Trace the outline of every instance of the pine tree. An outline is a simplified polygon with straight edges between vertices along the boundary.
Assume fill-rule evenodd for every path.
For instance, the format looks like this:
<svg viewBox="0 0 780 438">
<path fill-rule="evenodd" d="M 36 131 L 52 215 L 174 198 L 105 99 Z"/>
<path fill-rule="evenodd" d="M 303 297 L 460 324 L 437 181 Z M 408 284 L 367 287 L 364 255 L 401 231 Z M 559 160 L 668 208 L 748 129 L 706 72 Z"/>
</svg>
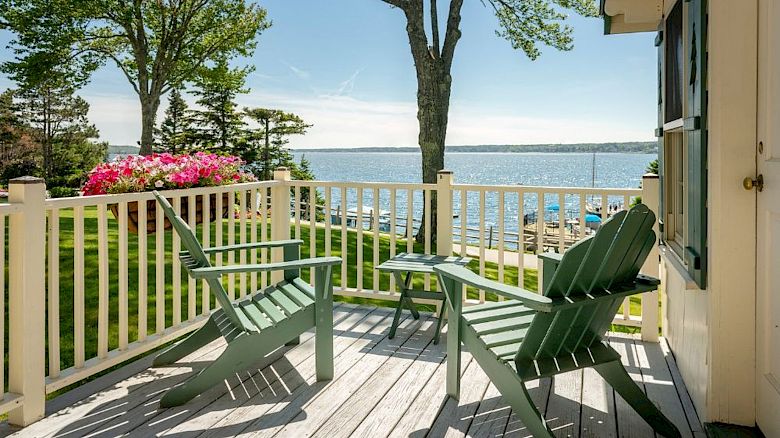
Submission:
<svg viewBox="0 0 780 438">
<path fill-rule="evenodd" d="M 179 89 L 173 89 L 169 97 L 169 105 L 165 112 L 165 117 L 157 133 L 158 140 L 156 148 L 158 152 L 169 152 L 173 154 L 182 153 L 187 147 L 188 142 L 192 136 L 192 125 L 187 104 L 183 98 Z"/>
<path fill-rule="evenodd" d="M 293 168 L 295 164 L 291 153 L 285 148 L 289 141 L 289 135 L 303 135 L 312 125 L 306 123 L 300 116 L 279 110 L 260 108 L 245 108 L 244 112 L 251 120 L 259 125 L 256 129 L 249 130 L 248 139 L 257 156 L 253 171 L 257 177 L 263 180 L 270 179 L 274 168 L 282 166 Z"/>
<path fill-rule="evenodd" d="M 250 92 L 245 87 L 245 78 L 252 68 L 230 68 L 226 59 L 221 59 L 211 68 L 202 68 L 195 82 L 196 87 L 192 93 L 199 97 L 196 102 L 202 109 L 193 112 L 196 128 L 196 138 L 199 148 L 207 150 L 234 154 L 245 158 L 244 153 L 247 144 L 243 141 L 243 132 L 244 124 L 242 115 L 238 112 L 235 100 L 238 95 Z"/>
</svg>

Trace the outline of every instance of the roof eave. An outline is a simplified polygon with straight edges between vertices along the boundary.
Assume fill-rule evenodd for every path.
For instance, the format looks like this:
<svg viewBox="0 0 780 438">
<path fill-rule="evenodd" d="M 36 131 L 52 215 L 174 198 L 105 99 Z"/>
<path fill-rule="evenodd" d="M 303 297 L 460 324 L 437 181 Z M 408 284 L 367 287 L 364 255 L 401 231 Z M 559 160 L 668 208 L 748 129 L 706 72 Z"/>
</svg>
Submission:
<svg viewBox="0 0 780 438">
<path fill-rule="evenodd" d="M 663 0 L 600 0 L 600 13 L 604 21 L 604 33 L 608 35 L 611 34 L 617 34 L 643 32 L 652 32 L 657 30 L 663 16 Z"/>
</svg>

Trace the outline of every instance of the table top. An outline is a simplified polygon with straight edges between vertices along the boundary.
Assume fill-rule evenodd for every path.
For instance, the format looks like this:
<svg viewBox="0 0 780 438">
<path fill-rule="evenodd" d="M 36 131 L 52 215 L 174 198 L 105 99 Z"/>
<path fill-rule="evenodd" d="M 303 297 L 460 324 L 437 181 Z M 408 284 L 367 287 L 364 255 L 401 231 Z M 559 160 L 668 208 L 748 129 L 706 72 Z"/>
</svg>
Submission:
<svg viewBox="0 0 780 438">
<path fill-rule="evenodd" d="M 401 253 L 388 260 L 376 267 L 377 270 L 389 272 L 404 272 L 427 273 L 434 273 L 433 268 L 436 264 L 451 263 L 462 266 L 467 265 L 472 259 L 468 257 L 452 256 L 444 256 L 421 254 L 417 254 Z"/>
</svg>

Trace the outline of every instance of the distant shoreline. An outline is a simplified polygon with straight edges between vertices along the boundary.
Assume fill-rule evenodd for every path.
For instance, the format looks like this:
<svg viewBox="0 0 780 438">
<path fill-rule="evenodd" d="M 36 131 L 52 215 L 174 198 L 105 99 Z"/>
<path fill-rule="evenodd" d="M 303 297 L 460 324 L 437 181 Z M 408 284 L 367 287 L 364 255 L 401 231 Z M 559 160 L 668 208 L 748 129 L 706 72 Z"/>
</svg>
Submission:
<svg viewBox="0 0 780 438">
<path fill-rule="evenodd" d="M 446 153 L 594 153 L 631 153 L 652 154 L 657 153 L 657 142 L 626 142 L 624 143 L 597 143 L 542 145 L 481 145 L 459 146 L 447 146 Z M 419 153 L 420 149 L 416 147 L 362 147 L 358 148 L 323 148 L 291 149 L 292 152 L 301 153 L 313 152 L 322 153 Z"/>
<path fill-rule="evenodd" d="M 447 146 L 446 153 L 595 153 L 624 153 L 653 154 L 657 153 L 657 142 L 615 142 L 613 143 L 549 144 L 523 145 L 459 145 Z M 297 148 L 291 148 L 292 152 L 304 154 L 312 152 L 321 153 L 419 153 L 420 149 L 416 147 L 361 147 L 343 148 L 336 147 L 332 148 L 313 148 L 309 149 Z M 139 149 L 137 146 L 121 145 L 109 145 L 108 154 L 137 154 Z"/>
</svg>

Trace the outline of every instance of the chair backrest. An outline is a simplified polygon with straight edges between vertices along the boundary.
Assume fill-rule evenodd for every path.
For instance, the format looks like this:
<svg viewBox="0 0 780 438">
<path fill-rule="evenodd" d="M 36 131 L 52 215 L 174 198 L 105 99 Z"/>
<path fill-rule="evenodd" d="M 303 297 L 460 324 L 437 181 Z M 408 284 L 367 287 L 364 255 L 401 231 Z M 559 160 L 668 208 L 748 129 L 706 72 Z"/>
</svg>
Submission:
<svg viewBox="0 0 780 438">
<path fill-rule="evenodd" d="M 203 250 L 202 246 L 189 226 L 182 218 L 177 215 L 167 199 L 155 190 L 153 193 L 167 218 L 180 238 L 182 245 L 186 251 L 178 255 L 173 255 L 180 257 L 182 264 L 187 271 L 198 268 L 211 267 L 208 257 Z M 219 278 L 210 278 L 206 280 L 212 293 L 224 311 L 226 315 L 236 327 L 243 327 L 229 297 L 224 288 Z"/>
<path fill-rule="evenodd" d="M 634 282 L 639 271 L 655 241 L 655 234 L 652 229 L 656 216 L 644 205 L 640 204 L 627 211 L 621 211 L 603 223 L 596 234 L 575 244 L 564 254 L 558 267 L 543 293 L 546 297 L 576 300 L 589 297 L 594 293 L 602 293 Z M 581 306 L 551 313 L 538 313 L 532 322 L 516 356 L 518 364 L 537 359 L 553 358 L 563 353 L 572 353 L 602 340 L 623 299 L 606 296 L 594 299 Z"/>
</svg>

